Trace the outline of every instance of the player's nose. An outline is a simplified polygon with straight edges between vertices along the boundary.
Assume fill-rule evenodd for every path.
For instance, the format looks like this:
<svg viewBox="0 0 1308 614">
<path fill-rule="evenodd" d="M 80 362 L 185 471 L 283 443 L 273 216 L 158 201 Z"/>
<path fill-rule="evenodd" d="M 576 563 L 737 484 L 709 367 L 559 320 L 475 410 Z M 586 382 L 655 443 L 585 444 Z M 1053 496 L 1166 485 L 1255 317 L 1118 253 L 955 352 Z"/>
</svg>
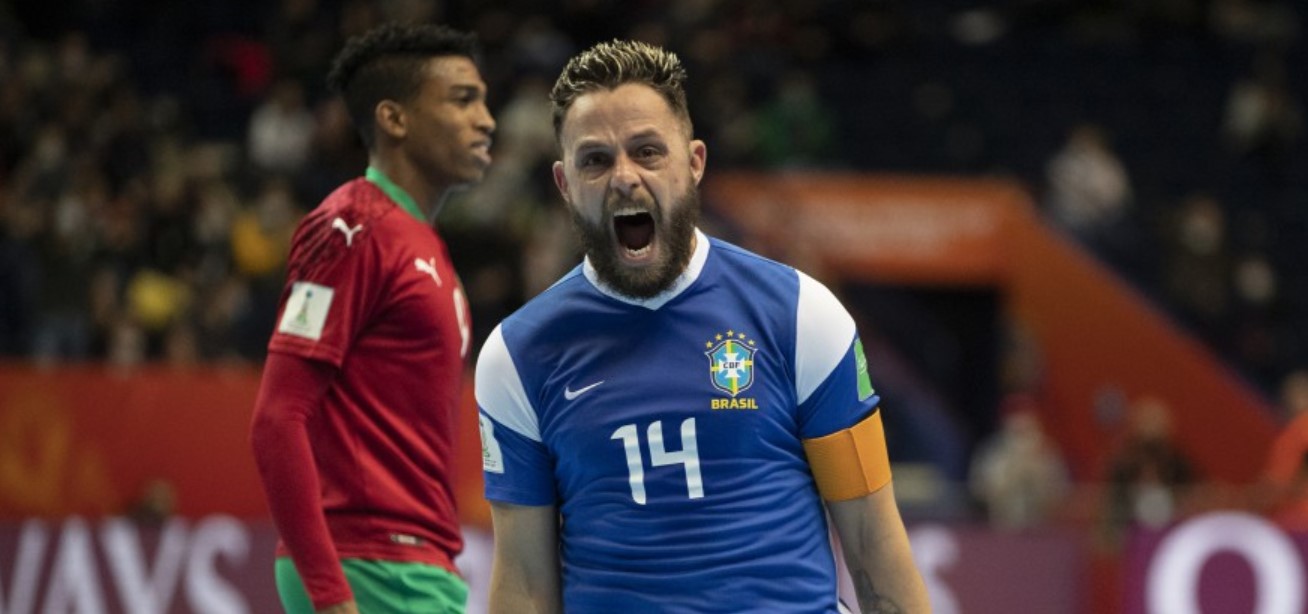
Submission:
<svg viewBox="0 0 1308 614">
<path fill-rule="evenodd" d="M 631 196 L 640 183 L 640 179 L 634 162 L 624 154 L 620 154 L 614 161 L 612 173 L 610 179 L 610 188 L 626 196 Z"/>
</svg>

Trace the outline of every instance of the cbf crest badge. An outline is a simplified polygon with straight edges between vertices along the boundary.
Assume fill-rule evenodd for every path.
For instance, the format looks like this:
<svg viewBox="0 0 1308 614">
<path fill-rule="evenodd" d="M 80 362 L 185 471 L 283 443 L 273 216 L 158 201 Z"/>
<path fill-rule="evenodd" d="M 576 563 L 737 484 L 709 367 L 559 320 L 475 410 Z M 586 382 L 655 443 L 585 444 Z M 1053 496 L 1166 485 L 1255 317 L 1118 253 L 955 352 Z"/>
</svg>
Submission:
<svg viewBox="0 0 1308 614">
<path fill-rule="evenodd" d="M 755 342 L 744 334 L 733 331 L 726 331 L 706 343 L 711 384 L 718 390 L 730 396 L 732 399 L 714 399 L 713 409 L 758 408 L 752 399 L 736 399 L 739 395 L 750 388 L 755 382 L 755 358 L 758 352 Z"/>
</svg>

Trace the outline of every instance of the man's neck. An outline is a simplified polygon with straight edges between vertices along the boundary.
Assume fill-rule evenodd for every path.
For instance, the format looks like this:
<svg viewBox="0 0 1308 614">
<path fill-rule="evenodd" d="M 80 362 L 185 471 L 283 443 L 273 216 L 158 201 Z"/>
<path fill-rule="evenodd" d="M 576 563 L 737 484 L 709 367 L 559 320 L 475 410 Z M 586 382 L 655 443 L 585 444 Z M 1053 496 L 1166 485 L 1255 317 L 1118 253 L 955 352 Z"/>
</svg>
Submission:
<svg viewBox="0 0 1308 614">
<path fill-rule="evenodd" d="M 372 154 L 369 158 L 369 167 L 376 170 L 411 199 L 412 204 L 418 209 L 418 217 L 428 223 L 433 223 L 450 192 L 448 187 L 434 185 L 424 177 L 413 165 L 402 159 Z"/>
</svg>

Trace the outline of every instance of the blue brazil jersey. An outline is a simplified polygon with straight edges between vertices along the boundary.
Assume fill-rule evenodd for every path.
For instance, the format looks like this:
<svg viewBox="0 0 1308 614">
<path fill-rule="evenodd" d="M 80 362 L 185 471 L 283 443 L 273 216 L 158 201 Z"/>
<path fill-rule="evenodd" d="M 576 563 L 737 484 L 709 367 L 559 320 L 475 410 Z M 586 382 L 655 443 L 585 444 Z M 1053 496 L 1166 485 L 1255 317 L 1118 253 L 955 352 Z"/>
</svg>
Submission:
<svg viewBox="0 0 1308 614">
<path fill-rule="evenodd" d="M 837 581 L 825 514 L 800 441 L 848 428 L 874 411 L 877 398 L 870 384 L 852 318 L 826 287 L 794 269 L 698 233 L 697 248 L 685 273 L 665 293 L 643 302 L 619 296 L 600 283 L 586 262 L 503 322 L 486 341 L 476 370 L 487 499 L 522 505 L 557 505 L 560 511 L 563 600 L 566 612 L 836 612 Z"/>
</svg>

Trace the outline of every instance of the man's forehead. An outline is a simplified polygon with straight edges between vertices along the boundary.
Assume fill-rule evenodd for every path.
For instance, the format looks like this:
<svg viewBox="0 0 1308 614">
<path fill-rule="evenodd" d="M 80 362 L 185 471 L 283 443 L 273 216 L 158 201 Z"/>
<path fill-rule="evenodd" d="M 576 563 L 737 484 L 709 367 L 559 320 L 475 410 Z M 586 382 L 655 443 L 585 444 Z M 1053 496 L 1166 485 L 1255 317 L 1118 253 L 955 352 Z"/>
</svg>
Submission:
<svg viewBox="0 0 1308 614">
<path fill-rule="evenodd" d="M 562 125 L 561 136 L 565 146 L 592 139 L 656 137 L 671 138 L 680 133 L 680 120 L 666 100 L 655 90 L 644 84 L 625 84 L 613 89 L 599 89 L 584 93 L 575 99 L 565 115 Z"/>
</svg>

